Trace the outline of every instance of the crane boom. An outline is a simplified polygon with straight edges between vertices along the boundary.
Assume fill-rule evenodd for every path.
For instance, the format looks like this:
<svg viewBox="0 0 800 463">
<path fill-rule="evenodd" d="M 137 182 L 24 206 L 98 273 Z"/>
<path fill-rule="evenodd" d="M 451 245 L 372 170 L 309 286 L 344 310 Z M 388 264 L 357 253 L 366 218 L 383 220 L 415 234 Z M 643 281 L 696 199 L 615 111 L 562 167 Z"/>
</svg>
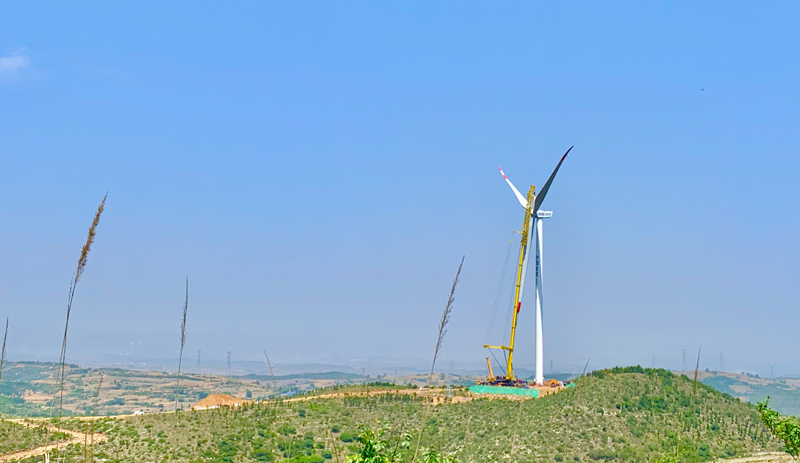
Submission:
<svg viewBox="0 0 800 463">
<path fill-rule="evenodd" d="M 498 346 L 484 345 L 485 348 L 494 348 L 508 351 L 506 376 L 506 380 L 511 381 L 515 380 L 513 369 L 513 356 L 518 315 L 521 308 L 521 304 L 522 290 L 524 286 L 524 280 L 527 267 L 528 249 L 530 230 L 531 217 L 533 213 L 533 207 L 535 200 L 535 186 L 532 185 L 529 189 L 525 206 L 525 210 L 523 227 L 521 235 L 521 243 L 515 290 L 512 321 L 510 338 L 508 346 Z M 524 202 L 520 198 L 520 203 Z"/>
</svg>

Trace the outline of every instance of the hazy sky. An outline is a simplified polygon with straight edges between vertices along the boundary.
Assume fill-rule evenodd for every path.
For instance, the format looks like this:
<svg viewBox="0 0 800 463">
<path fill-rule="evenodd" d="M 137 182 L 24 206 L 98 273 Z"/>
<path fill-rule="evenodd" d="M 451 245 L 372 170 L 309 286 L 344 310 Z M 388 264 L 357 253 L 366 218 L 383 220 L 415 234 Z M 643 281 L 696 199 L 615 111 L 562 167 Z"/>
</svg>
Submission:
<svg viewBox="0 0 800 463">
<path fill-rule="evenodd" d="M 544 204 L 555 213 L 545 224 L 545 359 L 559 368 L 635 363 L 680 368 L 682 349 L 704 348 L 703 366 L 718 368 L 721 352 L 728 370 L 776 368 L 776 374 L 800 371 L 800 148 L 800 5 L 796 2 L 250 2 L 134 2 L 2 2 L 0 15 L 0 315 L 10 315 L 9 351 L 12 359 L 57 358 L 69 280 L 97 203 L 109 192 L 106 212 L 73 308 L 68 359 L 122 355 L 169 358 L 177 355 L 184 280 L 189 275 L 191 288 L 187 351 L 220 360 L 229 349 L 237 359 L 258 359 L 263 348 L 279 361 L 347 362 L 355 359 L 424 365 L 432 355 L 436 326 L 461 255 L 467 256 L 442 359 L 478 366 L 511 232 L 521 226 L 523 212 L 496 169 L 500 164 L 518 187 L 541 186 L 565 149 L 575 144 Z M 522 307 L 517 359 L 523 367 L 533 363 L 533 316 Z M 510 288 L 505 288 L 491 342 L 502 342 Z"/>
</svg>

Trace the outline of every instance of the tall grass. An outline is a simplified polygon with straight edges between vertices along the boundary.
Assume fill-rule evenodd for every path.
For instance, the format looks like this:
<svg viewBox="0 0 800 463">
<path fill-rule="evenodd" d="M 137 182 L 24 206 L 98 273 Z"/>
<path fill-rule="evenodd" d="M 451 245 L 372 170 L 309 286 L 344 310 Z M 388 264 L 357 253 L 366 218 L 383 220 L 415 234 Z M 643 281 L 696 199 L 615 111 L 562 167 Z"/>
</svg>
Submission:
<svg viewBox="0 0 800 463">
<path fill-rule="evenodd" d="M 430 385 L 433 375 L 436 361 L 440 352 L 443 343 L 444 337 L 447 333 L 446 326 L 449 322 L 453 306 L 455 300 L 454 296 L 455 292 L 463 266 L 465 255 L 461 261 L 451 287 L 451 289 L 448 300 L 441 317 L 438 328 L 438 334 L 430 373 L 428 383 Z"/>
<path fill-rule="evenodd" d="M 182 357 L 185 346 L 186 336 L 186 328 L 189 294 L 189 281 L 187 276 L 186 280 L 185 297 L 185 302 L 182 315 L 182 320 L 180 329 L 181 333 L 180 342 L 180 349 L 178 369 L 178 375 L 176 384 L 175 403 L 175 411 L 177 416 L 178 410 L 178 395 L 180 392 L 179 386 L 182 362 Z"/>
<path fill-rule="evenodd" d="M 65 376 L 65 361 L 69 323 L 76 287 L 82 276 L 88 261 L 88 256 L 95 239 L 97 230 L 102 213 L 104 210 L 107 194 L 106 194 L 98 207 L 94 218 L 88 232 L 86 241 L 81 250 L 80 256 L 69 289 L 66 315 L 65 328 L 63 336 L 58 368 L 56 372 L 56 381 L 51 408 L 50 418 L 53 418 L 56 402 L 56 396 L 58 396 L 58 419 L 57 423 L 60 425 L 62 415 L 63 401 L 63 388 Z M 46 433 L 45 444 L 49 443 L 49 432 Z"/>
<path fill-rule="evenodd" d="M 457 271 L 457 272 L 452 284 L 448 299 L 438 326 L 438 334 L 431 369 L 428 380 L 428 386 L 430 386 L 433 376 L 436 361 L 441 350 L 444 338 L 447 332 L 446 327 L 449 321 L 455 299 L 454 294 L 457 287 L 465 258 L 463 255 Z M 425 424 L 425 417 L 428 408 L 425 406 L 413 458 L 416 463 L 420 445 L 421 437 Z"/>
</svg>

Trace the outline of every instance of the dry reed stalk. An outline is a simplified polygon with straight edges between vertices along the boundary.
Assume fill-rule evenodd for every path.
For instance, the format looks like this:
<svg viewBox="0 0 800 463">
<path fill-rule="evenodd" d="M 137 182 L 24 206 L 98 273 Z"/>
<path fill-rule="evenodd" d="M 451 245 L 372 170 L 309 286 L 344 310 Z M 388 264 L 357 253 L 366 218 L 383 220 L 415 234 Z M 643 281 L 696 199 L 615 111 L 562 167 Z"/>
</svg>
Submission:
<svg viewBox="0 0 800 463">
<path fill-rule="evenodd" d="M 186 278 L 185 301 L 182 316 L 180 349 L 178 371 L 178 375 L 176 384 L 175 405 L 175 412 L 177 417 L 178 411 L 178 403 L 179 385 L 182 361 L 182 355 L 184 350 L 186 337 L 186 326 L 188 307 L 189 287 L 188 277 Z"/>
<path fill-rule="evenodd" d="M 445 328 L 450 319 L 452 309 L 455 298 L 454 297 L 455 292 L 463 266 L 465 256 L 463 256 L 452 284 L 448 300 L 442 315 L 439 325 L 437 341 L 433 358 L 431 370 L 428 381 L 428 386 L 430 386 L 432 379 L 436 361 L 442 346 L 445 335 L 447 331 Z M 421 439 L 421 435 L 425 425 L 425 419 L 428 408 L 423 406 L 423 414 L 413 459 L 416 463 Z"/>
<path fill-rule="evenodd" d="M 339 463 L 339 458 L 338 451 L 336 447 L 336 444 L 335 439 L 331 430 L 329 430 L 329 432 L 331 439 L 334 451 L 334 454 L 336 458 L 337 463 Z"/>
<path fill-rule="evenodd" d="M 697 393 L 696 392 L 697 382 L 698 377 L 699 363 L 700 357 L 701 347 L 698 348 L 698 353 L 697 357 L 696 366 L 694 373 L 693 392 Z"/>
<path fill-rule="evenodd" d="M 454 301 L 454 295 L 463 265 L 465 256 L 463 256 L 461 261 L 451 288 L 450 294 L 439 324 L 437 341 L 433 358 L 431 372 L 430 372 L 428 384 L 430 385 L 434 373 L 435 363 L 437 359 L 446 333 L 447 333 L 446 326 L 449 321 Z"/>
<path fill-rule="evenodd" d="M 270 360 L 265 350 L 263 350 L 264 356 L 265 354 L 266 359 L 273 382 L 272 386 L 277 388 L 277 381 L 276 383 Z"/>
<path fill-rule="evenodd" d="M 89 453 L 89 457 L 91 457 L 93 462 L 93 452 L 88 452 L 89 446 L 94 444 L 94 420 L 87 420 L 86 427 L 85 441 L 84 452 L 84 462 L 90 461 L 87 458 L 87 453 Z M 100 378 L 96 392 L 93 402 L 93 412 L 96 416 L 98 407 L 98 400 L 104 377 L 102 371 L 100 374 Z M 89 435 L 91 436 L 89 439 Z"/>
<path fill-rule="evenodd" d="M 61 351 L 59 359 L 59 366 L 56 373 L 56 383 L 54 387 L 53 401 L 52 403 L 50 417 L 52 419 L 54 412 L 56 395 L 59 395 L 58 406 L 58 414 L 57 429 L 60 430 L 60 421 L 62 416 L 63 398 L 63 388 L 65 373 L 65 360 L 69 322 L 73 300 L 77 284 L 80 280 L 88 261 L 88 257 L 91 247 L 94 242 L 101 215 L 104 210 L 107 194 L 106 194 L 98 207 L 93 221 L 90 227 L 85 244 L 81 249 L 81 253 L 79 259 L 69 290 L 64 335 L 63 335 Z M 49 443 L 49 432 L 46 430 L 45 444 Z M 58 444 L 55 449 L 58 454 Z"/>
<path fill-rule="evenodd" d="M 2 350 L 0 354 L 0 381 L 2 377 L 2 370 L 4 366 L 5 359 L 6 353 L 6 348 L 8 329 L 9 323 L 9 319 L 7 316 L 5 328 L 5 332 L 3 340 Z"/>
<path fill-rule="evenodd" d="M 519 403 L 517 419 L 516 425 L 514 429 L 514 434 L 512 442 L 511 455 L 512 460 L 515 455 L 516 451 L 517 437 L 518 436 L 519 424 L 522 408 L 524 401 L 520 401 Z"/>
</svg>

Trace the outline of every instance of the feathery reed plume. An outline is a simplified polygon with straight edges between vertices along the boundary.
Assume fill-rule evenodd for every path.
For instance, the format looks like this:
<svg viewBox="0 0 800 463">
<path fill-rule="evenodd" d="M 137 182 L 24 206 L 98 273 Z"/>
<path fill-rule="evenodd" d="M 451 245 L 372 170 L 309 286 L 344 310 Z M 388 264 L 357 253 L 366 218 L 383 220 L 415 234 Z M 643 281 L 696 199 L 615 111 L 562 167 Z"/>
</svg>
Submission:
<svg viewBox="0 0 800 463">
<path fill-rule="evenodd" d="M 7 317 L 6 321 L 4 338 L 3 339 L 2 351 L 0 353 L 0 381 L 2 377 L 2 370 L 4 365 L 6 353 L 6 346 L 8 330 L 9 322 L 9 318 Z"/>
<path fill-rule="evenodd" d="M 464 262 L 465 256 L 463 256 L 452 284 L 448 300 L 442 315 L 439 325 L 437 341 L 433 358 L 432 365 L 428 381 L 428 386 L 430 386 L 432 379 L 436 361 L 442 346 L 445 335 L 447 331 L 445 328 L 450 319 L 450 316 L 455 299 L 454 296 Z M 425 425 L 425 416 L 428 409 L 426 406 L 423 411 L 423 416 L 412 461 L 416 463 L 421 440 L 421 435 Z"/>
<path fill-rule="evenodd" d="M 182 315 L 181 332 L 180 349 L 178 369 L 178 376 L 176 384 L 175 405 L 175 411 L 177 416 L 178 408 L 178 395 L 180 391 L 179 386 L 182 361 L 182 355 L 184 350 L 186 337 L 186 325 L 188 308 L 189 288 L 189 281 L 187 276 L 186 280 L 185 301 Z"/>
<path fill-rule="evenodd" d="M 450 294 L 439 324 L 438 335 L 428 383 L 430 385 L 433 375 L 436 361 L 443 343 L 444 337 L 447 331 L 446 326 L 449 321 L 454 301 L 454 295 L 463 265 L 465 256 L 463 256 L 451 288 Z"/>
<path fill-rule="evenodd" d="M 77 284 L 80 280 L 88 261 L 88 257 L 91 247 L 94 242 L 101 215 L 104 210 L 105 204 L 107 197 L 107 192 L 97 209 L 93 222 L 88 233 L 86 242 L 82 248 L 78 263 L 69 289 L 65 326 L 58 368 L 56 374 L 56 383 L 54 390 L 53 399 L 50 416 L 52 420 L 54 412 L 56 395 L 59 395 L 58 406 L 58 421 L 59 427 L 62 415 L 63 399 L 63 388 L 65 373 L 65 359 L 67 343 L 68 328 L 72 305 Z M 46 445 L 49 441 L 49 433 L 46 431 Z M 58 452 L 58 446 L 55 451 Z"/>
</svg>

